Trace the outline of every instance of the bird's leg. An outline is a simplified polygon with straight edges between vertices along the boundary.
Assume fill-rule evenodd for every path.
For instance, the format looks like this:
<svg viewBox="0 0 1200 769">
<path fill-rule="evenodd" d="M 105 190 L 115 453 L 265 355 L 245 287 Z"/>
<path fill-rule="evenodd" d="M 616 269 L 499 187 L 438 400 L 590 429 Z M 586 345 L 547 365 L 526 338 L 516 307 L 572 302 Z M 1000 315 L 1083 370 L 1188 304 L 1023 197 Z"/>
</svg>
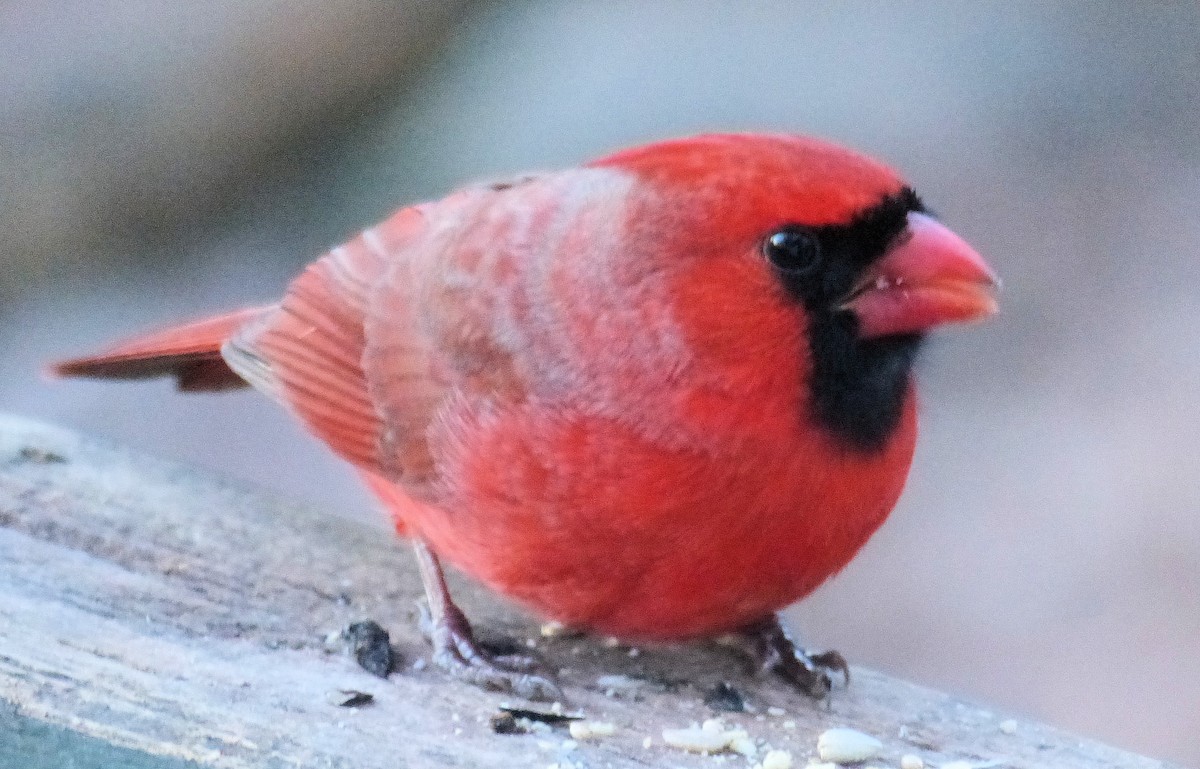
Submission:
<svg viewBox="0 0 1200 769">
<path fill-rule="evenodd" d="M 529 699 L 550 701 L 562 696 L 558 687 L 549 680 L 529 672 L 536 665 L 532 658 L 520 655 L 496 655 L 484 648 L 475 638 L 467 618 L 451 599 L 438 558 L 422 540 L 414 538 L 413 543 L 428 603 L 427 614 L 423 612 L 422 627 L 433 647 L 433 662 L 454 677 L 488 689 L 510 692 Z"/>
<path fill-rule="evenodd" d="M 771 615 L 763 619 L 743 627 L 736 634 L 747 642 L 748 651 L 759 670 L 777 674 L 809 696 L 818 699 L 826 698 L 831 689 L 830 673 L 840 673 L 849 685 L 849 667 L 842 655 L 834 650 L 811 654 L 795 646 L 781 625 L 776 615 Z"/>
</svg>

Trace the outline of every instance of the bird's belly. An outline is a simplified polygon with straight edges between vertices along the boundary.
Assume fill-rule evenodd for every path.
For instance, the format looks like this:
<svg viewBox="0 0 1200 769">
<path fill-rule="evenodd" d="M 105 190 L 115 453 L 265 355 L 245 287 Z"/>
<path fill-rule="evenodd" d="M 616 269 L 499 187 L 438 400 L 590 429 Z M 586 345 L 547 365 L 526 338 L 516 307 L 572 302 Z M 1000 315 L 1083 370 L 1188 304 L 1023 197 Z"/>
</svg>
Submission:
<svg viewBox="0 0 1200 769">
<path fill-rule="evenodd" d="M 689 451 L 653 444 L 627 426 L 595 417 L 537 422 L 492 420 L 435 447 L 440 474 L 436 505 L 422 506 L 409 525 L 459 568 L 546 618 L 627 639 L 677 639 L 715 634 L 749 623 L 802 598 L 847 563 L 890 512 L 902 488 L 911 455 L 911 442 L 870 459 L 836 457 L 823 463 L 813 446 L 798 442 L 791 446 L 741 444 L 727 454 Z"/>
</svg>

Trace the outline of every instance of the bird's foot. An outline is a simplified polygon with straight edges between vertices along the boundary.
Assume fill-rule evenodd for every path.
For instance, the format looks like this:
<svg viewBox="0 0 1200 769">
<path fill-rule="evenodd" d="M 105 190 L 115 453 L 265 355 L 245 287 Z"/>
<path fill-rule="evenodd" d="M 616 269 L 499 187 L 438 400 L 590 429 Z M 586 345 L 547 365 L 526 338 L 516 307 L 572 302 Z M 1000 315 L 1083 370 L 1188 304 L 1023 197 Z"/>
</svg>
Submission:
<svg viewBox="0 0 1200 769">
<path fill-rule="evenodd" d="M 561 690 L 550 679 L 535 673 L 539 663 L 528 655 L 496 653 L 477 640 L 466 617 L 452 602 L 444 608 L 440 621 L 432 620 L 426 607 L 422 607 L 422 629 L 433 647 L 432 662 L 454 678 L 491 690 L 507 692 L 532 700 L 551 701 L 562 698 Z"/>
<path fill-rule="evenodd" d="M 747 643 L 749 653 L 758 670 L 777 674 L 805 694 L 815 699 L 825 699 L 830 693 L 832 686 L 831 674 L 841 674 L 847 686 L 849 682 L 849 667 L 842 654 L 832 650 L 816 653 L 811 653 L 796 647 L 780 624 L 777 616 L 773 615 L 760 621 L 744 627 L 738 633 Z"/>
</svg>

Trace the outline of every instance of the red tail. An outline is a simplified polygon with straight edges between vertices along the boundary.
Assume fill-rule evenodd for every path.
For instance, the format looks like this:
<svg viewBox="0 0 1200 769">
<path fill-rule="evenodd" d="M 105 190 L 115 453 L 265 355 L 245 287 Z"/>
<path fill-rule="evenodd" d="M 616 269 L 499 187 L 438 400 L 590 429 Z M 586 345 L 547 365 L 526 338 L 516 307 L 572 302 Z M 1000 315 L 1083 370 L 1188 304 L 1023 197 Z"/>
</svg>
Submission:
<svg viewBox="0 0 1200 769">
<path fill-rule="evenodd" d="M 231 370 L 221 356 L 220 348 L 231 335 L 247 322 L 261 315 L 263 308 L 252 308 L 202 320 L 127 340 L 102 353 L 59 362 L 51 366 L 51 373 L 58 376 L 127 379 L 138 379 L 172 375 L 176 378 L 179 389 L 185 391 L 215 391 L 245 386 L 246 382 Z"/>
</svg>

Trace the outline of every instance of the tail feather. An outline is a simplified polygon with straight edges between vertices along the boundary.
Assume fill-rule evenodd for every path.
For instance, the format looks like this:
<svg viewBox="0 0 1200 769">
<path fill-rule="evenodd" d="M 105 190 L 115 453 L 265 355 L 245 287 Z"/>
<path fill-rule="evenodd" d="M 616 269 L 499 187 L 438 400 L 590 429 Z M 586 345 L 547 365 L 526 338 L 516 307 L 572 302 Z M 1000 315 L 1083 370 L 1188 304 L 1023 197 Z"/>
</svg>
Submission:
<svg viewBox="0 0 1200 769">
<path fill-rule="evenodd" d="M 56 363 L 49 368 L 54 376 L 126 379 L 144 379 L 170 375 L 175 377 L 179 389 L 185 391 L 216 391 L 246 386 L 246 382 L 227 365 L 221 355 L 221 345 L 240 327 L 261 315 L 266 308 L 250 308 L 198 321 L 130 339 L 102 352 Z"/>
</svg>

